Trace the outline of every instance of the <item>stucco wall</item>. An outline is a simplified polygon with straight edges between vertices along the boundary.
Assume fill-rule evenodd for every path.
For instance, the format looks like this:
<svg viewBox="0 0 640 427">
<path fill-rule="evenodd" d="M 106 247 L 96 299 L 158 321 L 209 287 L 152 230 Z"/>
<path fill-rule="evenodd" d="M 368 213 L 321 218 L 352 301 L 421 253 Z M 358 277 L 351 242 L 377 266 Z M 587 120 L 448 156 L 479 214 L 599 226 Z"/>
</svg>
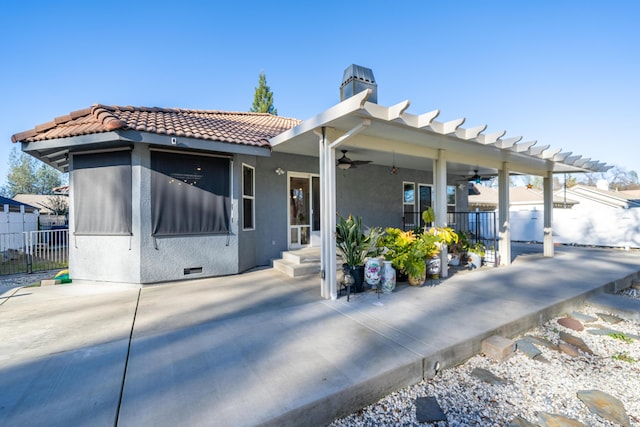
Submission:
<svg viewBox="0 0 640 427">
<path fill-rule="evenodd" d="M 256 168 L 256 156 L 238 155 L 234 163 L 234 175 L 237 179 L 233 189 L 233 198 L 238 201 L 234 208 L 237 215 L 234 216 L 233 221 L 238 231 L 238 271 L 244 271 L 253 268 L 258 264 L 256 257 L 257 237 L 257 228 L 250 230 L 243 230 L 243 201 L 242 197 L 243 193 L 243 181 L 242 177 L 244 164 Z M 258 184 L 258 177 L 255 175 L 255 183 Z M 254 174 L 257 175 L 257 169 L 254 169 Z"/>
<path fill-rule="evenodd" d="M 237 198 L 233 200 L 233 221 L 230 235 L 181 236 L 154 238 L 151 234 L 151 189 L 150 152 L 147 145 L 137 144 L 132 154 L 132 236 L 72 236 L 70 247 L 70 275 L 74 280 L 103 281 L 133 283 L 151 283 L 232 274 L 239 272 L 237 223 L 238 217 L 238 207 Z M 73 170 L 70 175 L 71 188 L 70 201 L 70 231 L 74 230 L 74 207 L 73 180 Z M 238 173 L 234 173 L 234 194 L 236 194 L 240 183 Z M 185 269 L 202 268 L 202 273 L 185 274 Z M 99 182 L 95 189 L 99 192 Z"/>
<path fill-rule="evenodd" d="M 281 168 L 286 172 L 294 172 L 318 174 L 319 167 L 318 158 L 273 152 L 271 157 L 256 157 L 256 243 L 255 252 L 257 265 L 268 265 L 272 259 L 280 258 L 282 251 L 286 251 L 288 246 L 287 237 L 288 228 L 287 217 L 288 204 L 287 187 L 287 173 L 280 175 L 275 173 L 276 168 Z"/>
<path fill-rule="evenodd" d="M 69 247 L 69 263 L 70 277 L 75 280 L 98 281 L 133 283 L 140 283 L 140 218 L 136 206 L 136 201 L 139 196 L 138 184 L 141 170 L 140 161 L 142 148 L 137 146 L 132 152 L 132 195 L 133 205 L 132 228 L 132 236 L 80 236 L 74 235 L 75 227 L 75 204 L 73 158 L 70 159 L 70 193 L 69 206 L 70 210 L 69 219 L 70 238 Z M 100 191 L 100 183 L 95 183 L 96 191 Z"/>
<path fill-rule="evenodd" d="M 141 149 L 140 188 L 140 223 L 143 227 L 140 231 L 141 238 L 140 251 L 141 260 L 140 265 L 140 279 L 142 283 L 188 279 L 211 276 L 233 274 L 238 272 L 237 198 L 233 197 L 233 215 L 234 221 L 231 225 L 231 233 L 227 235 L 180 236 L 154 238 L 151 234 L 151 185 L 150 152 L 146 146 Z M 202 268 L 202 273 L 185 274 L 185 269 Z M 238 174 L 234 172 L 234 194 L 238 186 Z"/>
<path fill-rule="evenodd" d="M 402 227 L 403 209 L 403 182 L 414 182 L 417 196 L 418 184 L 431 184 L 433 179 L 432 172 L 412 170 L 400 170 L 397 175 L 390 174 L 388 167 L 372 165 L 365 165 L 347 170 L 336 169 L 337 205 L 338 214 L 345 216 L 351 214 L 362 217 L 365 224 L 369 226 L 392 227 Z"/>
</svg>

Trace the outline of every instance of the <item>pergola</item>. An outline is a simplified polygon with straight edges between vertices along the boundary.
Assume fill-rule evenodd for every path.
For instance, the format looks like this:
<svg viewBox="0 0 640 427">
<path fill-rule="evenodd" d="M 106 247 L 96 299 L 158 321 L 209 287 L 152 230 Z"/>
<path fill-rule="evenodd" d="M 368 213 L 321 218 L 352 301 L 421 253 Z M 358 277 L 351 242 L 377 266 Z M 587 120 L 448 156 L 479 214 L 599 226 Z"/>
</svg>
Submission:
<svg viewBox="0 0 640 427">
<path fill-rule="evenodd" d="M 335 239 L 336 219 L 336 148 L 357 149 L 358 153 L 378 165 L 394 165 L 411 169 L 433 171 L 435 226 L 447 226 L 446 185 L 468 175 L 470 165 L 484 176 L 497 176 L 499 191 L 499 252 L 501 263 L 507 266 L 511 259 L 509 216 L 509 177 L 511 173 L 542 176 L 544 195 L 544 255 L 550 257 L 554 255 L 552 232 L 552 209 L 553 205 L 552 174 L 560 173 L 603 172 L 612 166 L 544 145 L 538 146 L 536 141 L 521 142 L 522 137 L 505 137 L 506 131 L 485 134 L 486 125 L 463 129 L 464 118 L 443 122 L 436 121 L 439 110 L 416 115 L 405 112 L 411 104 L 409 100 L 387 107 L 370 102 L 371 89 L 366 89 L 270 140 L 274 151 L 296 154 L 318 156 L 321 188 L 321 291 L 324 298 L 337 299 L 336 243 Z M 443 261 L 443 277 L 447 277 L 447 263 Z"/>
</svg>

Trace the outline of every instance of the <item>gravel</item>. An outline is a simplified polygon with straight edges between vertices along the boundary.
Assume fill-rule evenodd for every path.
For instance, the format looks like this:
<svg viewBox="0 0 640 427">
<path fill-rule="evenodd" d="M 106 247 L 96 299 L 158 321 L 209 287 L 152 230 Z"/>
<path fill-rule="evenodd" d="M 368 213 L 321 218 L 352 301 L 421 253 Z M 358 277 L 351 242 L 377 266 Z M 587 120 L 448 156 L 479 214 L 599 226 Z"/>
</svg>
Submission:
<svg viewBox="0 0 640 427">
<path fill-rule="evenodd" d="M 442 371 L 434 378 L 400 390 L 349 416 L 332 422 L 331 427 L 359 426 L 508 426 L 515 416 L 519 416 L 534 424 L 538 422 L 537 412 L 541 411 L 549 413 L 559 414 L 576 419 L 589 426 L 613 426 L 614 424 L 592 413 L 577 397 L 576 393 L 581 390 L 599 390 L 618 398 L 623 404 L 633 426 L 640 426 L 640 339 L 634 339 L 630 342 L 605 335 L 592 335 L 586 331 L 593 328 L 592 324 L 585 324 L 585 330 L 580 332 L 568 329 L 558 324 L 556 318 L 524 334 L 545 338 L 557 345 L 559 332 L 563 331 L 581 338 L 596 355 L 589 355 L 582 352 L 576 358 L 542 346 L 537 346 L 549 363 L 536 361 L 517 351 L 505 362 L 497 362 L 482 355 L 476 355 L 462 365 Z M 425 396 L 434 396 L 447 417 L 448 423 L 421 424 L 416 421 L 415 398 Z M 600 320 L 593 323 L 628 334 L 640 335 L 640 322 L 625 321 L 612 325 Z M 473 368 L 483 368 L 508 381 L 507 385 L 490 385 L 471 375 Z M 594 316 L 599 311 L 585 306 L 580 312 Z M 629 297 L 638 298 L 638 292 L 630 293 Z"/>
<path fill-rule="evenodd" d="M 17 287 L 26 286 L 36 283 L 40 283 L 41 280 L 53 278 L 59 270 L 52 270 L 28 274 L 17 274 L 0 276 L 0 294 Z"/>
</svg>

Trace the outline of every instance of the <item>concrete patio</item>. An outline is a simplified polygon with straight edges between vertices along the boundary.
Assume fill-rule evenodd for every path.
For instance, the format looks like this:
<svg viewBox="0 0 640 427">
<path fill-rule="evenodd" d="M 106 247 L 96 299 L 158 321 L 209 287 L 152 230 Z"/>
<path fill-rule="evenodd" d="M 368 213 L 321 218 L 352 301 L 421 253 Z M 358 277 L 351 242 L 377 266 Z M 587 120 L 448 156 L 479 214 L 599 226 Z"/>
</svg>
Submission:
<svg viewBox="0 0 640 427">
<path fill-rule="evenodd" d="M 456 273 L 438 285 L 415 288 L 401 284 L 393 294 L 380 296 L 369 292 L 335 300 L 321 300 L 318 276 L 292 279 L 270 268 L 234 276 L 179 282 L 146 287 L 100 284 L 80 284 L 14 289 L 0 296 L 0 424 L 6 426 L 40 425 L 145 426 L 200 425 L 250 426 L 257 425 L 322 425 L 357 409 L 394 390 L 434 374 L 436 363 L 443 369 L 461 362 L 479 351 L 481 340 L 495 333 L 512 337 L 547 319 L 582 305 L 585 299 L 608 290 L 621 289 L 640 277 L 640 252 L 558 247 L 555 258 L 542 258 L 540 246 L 520 246 L 513 266 Z"/>
</svg>

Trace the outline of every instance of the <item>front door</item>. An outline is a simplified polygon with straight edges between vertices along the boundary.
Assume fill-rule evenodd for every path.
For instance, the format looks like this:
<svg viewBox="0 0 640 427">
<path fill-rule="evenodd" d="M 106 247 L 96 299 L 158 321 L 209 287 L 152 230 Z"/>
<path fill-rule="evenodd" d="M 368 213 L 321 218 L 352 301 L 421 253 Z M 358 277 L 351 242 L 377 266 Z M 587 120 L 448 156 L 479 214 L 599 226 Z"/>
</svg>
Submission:
<svg viewBox="0 0 640 427">
<path fill-rule="evenodd" d="M 319 198 L 320 200 L 319 185 L 319 177 L 311 174 L 293 173 L 289 173 L 289 183 L 288 187 L 289 201 L 289 217 L 288 221 L 289 227 L 289 248 L 294 249 L 306 246 L 315 246 L 319 245 L 320 219 Z"/>
</svg>

